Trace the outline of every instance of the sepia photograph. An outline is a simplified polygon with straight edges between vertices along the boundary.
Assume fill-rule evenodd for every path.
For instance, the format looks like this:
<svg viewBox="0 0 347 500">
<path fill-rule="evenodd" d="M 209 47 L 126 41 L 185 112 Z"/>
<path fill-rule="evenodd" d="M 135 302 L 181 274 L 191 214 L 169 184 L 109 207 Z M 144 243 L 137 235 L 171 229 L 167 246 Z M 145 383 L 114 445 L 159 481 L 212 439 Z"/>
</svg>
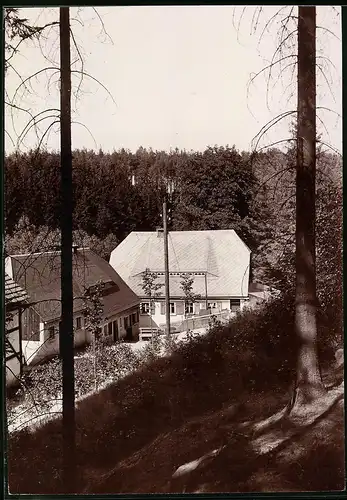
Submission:
<svg viewBox="0 0 347 500">
<path fill-rule="evenodd" d="M 6 7 L 2 9 L 4 38 L 3 291 L 4 482 L 7 497 L 22 495 L 228 494 L 345 492 L 344 351 L 342 246 L 343 176 L 342 143 L 342 16 L 347 18 L 346 6 L 129 5 L 123 6 Z"/>
</svg>

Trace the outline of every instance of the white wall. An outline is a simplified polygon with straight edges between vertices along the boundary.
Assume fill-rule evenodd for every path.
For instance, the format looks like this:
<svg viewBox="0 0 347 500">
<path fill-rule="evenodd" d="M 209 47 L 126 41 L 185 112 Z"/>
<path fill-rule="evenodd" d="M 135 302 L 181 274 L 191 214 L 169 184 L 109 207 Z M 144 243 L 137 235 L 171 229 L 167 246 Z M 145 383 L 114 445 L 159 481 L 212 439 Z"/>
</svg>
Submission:
<svg viewBox="0 0 347 500">
<path fill-rule="evenodd" d="M 161 313 L 162 309 L 161 306 L 162 302 L 153 302 L 154 310 L 152 317 L 152 325 L 150 315 L 140 313 L 140 319 L 139 324 L 140 328 L 150 327 L 157 328 L 161 328 L 165 327 L 166 321 L 166 314 Z M 184 314 L 170 313 L 170 319 L 171 323 L 181 323 L 184 319 Z M 143 300 L 144 303 L 149 301 Z M 180 302 L 176 301 L 172 300 L 172 302 Z M 184 301 L 179 301 L 182 303 Z"/>
<path fill-rule="evenodd" d="M 59 354 L 59 322 L 50 322 L 44 323 L 40 322 L 40 341 L 23 341 L 22 343 L 23 353 L 28 360 L 28 364 L 35 364 L 47 358 L 48 359 Z M 80 347 L 92 343 L 92 336 L 90 332 L 84 328 L 84 320 L 81 313 L 76 313 L 74 316 L 74 343 L 75 347 Z M 110 322 L 117 321 L 118 324 L 119 338 L 124 338 L 126 335 L 126 331 L 124 327 L 124 317 L 136 312 L 137 308 L 132 309 L 117 315 L 110 316 L 103 320 L 101 324 L 102 334 L 103 336 L 103 327 Z M 82 318 L 81 328 L 76 331 L 76 320 L 77 316 Z M 54 325 L 56 333 L 53 338 L 49 336 L 49 328 Z M 138 329 L 138 325 L 133 328 L 135 336 Z M 113 336 L 105 339 L 111 342 L 113 341 Z"/>
<path fill-rule="evenodd" d="M 153 317 L 154 321 L 158 324 L 158 326 L 162 328 L 166 326 L 166 314 L 161 314 L 161 303 L 156 301 L 155 306 L 155 314 Z M 170 313 L 170 323 L 174 324 L 175 323 L 181 323 L 184 319 L 185 316 L 184 313 L 180 314 L 177 313 L 177 303 L 180 302 L 183 306 L 183 312 L 184 310 L 184 301 L 175 301 L 173 300 L 169 302 L 174 302 L 176 305 L 176 312 L 174 313 Z"/>
<path fill-rule="evenodd" d="M 27 364 L 32 364 L 39 352 L 42 345 L 40 341 L 31 341 L 26 340 L 22 341 L 22 348 L 23 354 Z"/>
<path fill-rule="evenodd" d="M 7 361 L 6 362 L 6 387 L 9 387 L 18 383 L 18 379 L 20 375 L 20 364 L 18 358 L 13 357 L 15 358 L 13 358 Z"/>
<path fill-rule="evenodd" d="M 13 347 L 15 351 L 19 353 L 20 349 L 19 335 L 19 316 L 17 311 L 12 312 L 12 320 L 7 323 L 6 326 L 7 329 L 18 328 L 14 331 L 9 333 L 6 335 L 8 339 Z M 20 361 L 16 356 L 11 359 L 6 361 L 6 386 L 10 386 L 18 382 L 18 378 L 20 375 Z"/>
<path fill-rule="evenodd" d="M 13 280 L 13 271 L 11 257 L 9 256 L 5 258 L 5 270 L 6 274 L 8 274 Z"/>
<path fill-rule="evenodd" d="M 45 324 L 40 320 L 39 327 L 39 335 L 40 339 L 39 341 L 27 340 L 22 340 L 22 346 L 23 354 L 25 358 L 27 364 L 34 364 L 41 360 L 44 352 L 47 347 L 45 344 Z M 44 351 L 42 351 L 43 345 L 44 347 Z"/>
<path fill-rule="evenodd" d="M 152 315 L 152 327 L 164 328 L 166 323 L 166 318 L 165 314 L 162 314 L 161 302 L 154 302 L 154 312 Z M 230 299 L 226 299 L 220 300 L 212 298 L 208 298 L 208 304 L 216 304 L 216 307 L 211 309 L 211 314 L 217 314 L 225 310 L 230 311 Z M 194 304 L 194 314 L 187 317 L 198 316 L 200 311 L 207 309 L 205 300 L 201 299 Z M 151 325 L 151 320 L 150 315 L 144 314 L 140 314 L 140 322 L 139 326 L 142 328 L 149 328 Z M 170 314 L 170 320 L 171 324 L 179 323 L 183 322 L 185 318 L 185 314 Z M 248 299 L 240 299 L 240 312 L 248 302 Z M 179 302 L 184 303 L 184 300 L 173 300 L 170 302 Z M 147 302 L 149 301 L 143 298 L 142 302 Z"/>
<path fill-rule="evenodd" d="M 49 359 L 54 356 L 59 354 L 59 322 L 48 322 L 46 323 L 40 322 L 40 341 L 28 341 L 24 340 L 22 343 L 23 353 L 24 354 L 28 364 L 35 364 L 41 361 L 45 358 Z M 75 347 L 84 345 L 86 342 L 86 331 L 82 328 L 74 332 L 74 343 Z M 54 337 L 49 337 L 49 329 L 51 326 L 55 326 L 55 333 Z"/>
<path fill-rule="evenodd" d="M 230 300 L 222 300 L 221 303 L 221 310 L 230 310 Z"/>
<path fill-rule="evenodd" d="M 16 352 L 19 352 L 20 348 L 19 334 L 19 330 L 15 330 L 15 331 L 8 334 L 7 333 L 7 337 Z"/>
</svg>

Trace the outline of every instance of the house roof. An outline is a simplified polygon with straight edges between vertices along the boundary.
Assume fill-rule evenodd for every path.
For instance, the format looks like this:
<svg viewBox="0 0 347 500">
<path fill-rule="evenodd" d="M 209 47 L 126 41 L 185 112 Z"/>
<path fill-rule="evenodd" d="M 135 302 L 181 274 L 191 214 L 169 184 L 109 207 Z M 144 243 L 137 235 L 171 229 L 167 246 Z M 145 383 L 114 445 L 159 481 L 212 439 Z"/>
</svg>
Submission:
<svg viewBox="0 0 347 500">
<path fill-rule="evenodd" d="M 16 283 L 14 281 L 6 272 L 5 275 L 5 303 L 7 307 L 12 306 L 19 305 L 26 301 L 28 297 L 27 293 Z"/>
<path fill-rule="evenodd" d="M 251 282 L 249 285 L 249 293 L 262 292 L 264 292 L 271 291 L 271 287 L 262 283 L 256 282 Z"/>
<path fill-rule="evenodd" d="M 60 251 L 21 255 L 14 255 L 7 257 L 6 268 L 11 271 L 13 277 L 27 292 L 30 300 L 44 322 L 60 318 L 61 312 L 61 274 Z M 90 250 L 91 249 L 77 249 L 73 254 L 73 280 L 74 312 L 82 311 L 83 305 L 82 297 L 86 288 L 90 287 L 100 281 L 106 284 L 112 285 L 112 292 L 102 297 L 104 312 L 106 316 L 120 312 L 137 304 L 138 300 L 136 296 L 111 266 L 103 259 Z"/>
<path fill-rule="evenodd" d="M 170 297 L 182 297 L 183 293 L 180 287 L 181 273 L 195 273 L 193 291 L 205 298 L 205 276 L 206 274 L 208 297 L 244 297 L 248 295 L 250 251 L 234 230 L 210 230 L 206 231 L 173 231 L 169 233 L 168 241 L 169 267 L 169 272 L 177 275 L 170 275 Z M 154 272 L 161 273 L 158 277 L 157 283 L 164 283 L 164 238 L 156 232 L 132 232 L 111 252 L 110 264 L 139 297 L 145 297 L 142 288 L 142 274 L 147 268 Z M 164 297 L 164 286 L 161 293 Z"/>
</svg>

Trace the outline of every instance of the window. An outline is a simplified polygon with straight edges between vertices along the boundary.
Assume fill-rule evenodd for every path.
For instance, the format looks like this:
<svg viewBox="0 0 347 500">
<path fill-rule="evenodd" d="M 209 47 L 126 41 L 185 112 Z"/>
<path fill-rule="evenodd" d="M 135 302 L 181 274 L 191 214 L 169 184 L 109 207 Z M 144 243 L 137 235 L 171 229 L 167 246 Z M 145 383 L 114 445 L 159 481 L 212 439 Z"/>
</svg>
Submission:
<svg viewBox="0 0 347 500">
<path fill-rule="evenodd" d="M 119 320 L 119 327 L 122 328 L 122 317 L 120 317 Z"/>
<path fill-rule="evenodd" d="M 111 321 L 109 324 L 108 322 L 108 335 L 111 336 L 113 332 L 113 326 Z"/>
<path fill-rule="evenodd" d="M 140 313 L 143 314 L 149 314 L 150 312 L 150 303 L 148 302 L 144 302 L 140 304 Z"/>
<path fill-rule="evenodd" d="M 49 338 L 53 338 L 55 334 L 55 328 L 54 326 L 50 326 L 48 329 Z"/>
<path fill-rule="evenodd" d="M 137 319 L 136 316 L 137 316 L 136 313 L 133 313 L 132 316 L 132 324 L 134 324 L 138 321 L 135 320 Z"/>
<path fill-rule="evenodd" d="M 124 320 L 124 329 L 127 330 L 129 326 L 129 324 L 128 317 L 125 317 Z"/>
<path fill-rule="evenodd" d="M 170 314 L 176 314 L 176 304 L 174 302 L 170 302 Z"/>
<path fill-rule="evenodd" d="M 217 308 L 217 304 L 215 303 L 209 303 L 208 306 L 209 309 L 215 309 Z"/>
<path fill-rule="evenodd" d="M 105 336 L 107 336 L 108 326 L 109 325 L 104 325 L 103 330 L 104 337 Z"/>
<path fill-rule="evenodd" d="M 230 302 L 230 309 L 232 312 L 236 312 L 240 310 L 240 299 L 231 299 Z"/>
<path fill-rule="evenodd" d="M 82 318 L 80 317 L 76 317 L 76 329 L 78 330 L 82 328 Z"/>
<path fill-rule="evenodd" d="M 185 308 L 186 315 L 187 314 L 193 314 L 194 310 L 194 306 L 193 302 L 187 302 Z"/>
</svg>

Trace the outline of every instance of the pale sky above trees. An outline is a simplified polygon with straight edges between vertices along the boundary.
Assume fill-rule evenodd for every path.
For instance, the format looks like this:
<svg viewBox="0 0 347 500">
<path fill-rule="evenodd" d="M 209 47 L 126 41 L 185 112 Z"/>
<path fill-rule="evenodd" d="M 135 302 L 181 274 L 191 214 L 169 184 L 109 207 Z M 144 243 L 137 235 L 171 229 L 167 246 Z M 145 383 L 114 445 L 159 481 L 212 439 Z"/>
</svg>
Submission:
<svg viewBox="0 0 347 500">
<path fill-rule="evenodd" d="M 77 101 L 73 101 L 73 119 L 84 125 L 74 124 L 72 132 L 73 148 L 101 149 L 108 151 L 124 147 L 134 151 L 140 146 L 168 150 L 172 148 L 202 150 L 209 145 L 235 145 L 240 149 L 250 150 L 252 139 L 263 125 L 278 114 L 296 107 L 296 81 L 286 90 L 290 81 L 290 73 L 284 74 L 275 87 L 270 87 L 270 109 L 266 108 L 266 75 L 259 77 L 247 93 L 247 85 L 251 74 L 259 71 L 268 64 L 276 48 L 279 24 L 274 24 L 258 46 L 259 33 L 251 34 L 250 28 L 254 7 L 249 6 L 237 32 L 237 22 L 243 7 L 236 12 L 236 26 L 233 25 L 233 6 L 187 6 L 127 7 L 98 7 L 96 12 L 91 8 L 71 8 L 72 27 L 75 39 L 84 62 L 84 70 L 102 83 L 112 95 L 114 101 L 100 85 L 88 77 L 83 78 Z M 317 50 L 324 68 L 325 77 L 317 70 L 318 93 L 316 105 L 332 109 L 335 113 L 319 111 L 324 127 L 318 119 L 318 132 L 323 133 L 323 139 L 341 151 L 342 120 L 335 114 L 342 113 L 341 81 L 342 77 L 340 8 L 317 7 L 317 23 L 330 31 L 318 29 Z M 15 104 L 36 113 L 48 108 L 59 108 L 58 74 L 49 82 L 50 72 L 38 75 L 32 82 L 33 94 L 18 92 Z M 38 43 L 21 44 L 20 51 L 11 61 L 23 79 L 52 63 L 45 60 Z M 47 38 L 41 42 L 43 54 L 59 66 L 59 29 L 56 25 L 47 32 Z M 29 8 L 21 10 L 21 14 L 39 25 L 58 19 L 58 9 Z M 28 115 L 16 110 L 11 116 L 7 109 L 5 127 L 14 142 L 28 121 Z M 287 138 L 290 119 L 273 128 L 260 146 Z M 11 97 L 21 81 L 10 68 L 6 80 L 6 89 Z M 55 124 L 48 138 L 47 148 L 59 149 L 59 127 Z M 37 139 L 33 129 L 21 145 L 21 150 L 36 146 Z M 260 22 L 264 24 L 275 11 L 276 7 L 265 7 Z M 53 120 L 44 120 L 40 126 L 41 135 Z M 6 135 L 6 151 L 13 151 L 14 146 Z M 79 84 L 79 75 L 74 74 L 75 91 Z M 73 62 L 79 56 L 74 48 L 72 58 Z M 103 33 L 100 18 L 103 23 L 108 36 Z"/>
</svg>

